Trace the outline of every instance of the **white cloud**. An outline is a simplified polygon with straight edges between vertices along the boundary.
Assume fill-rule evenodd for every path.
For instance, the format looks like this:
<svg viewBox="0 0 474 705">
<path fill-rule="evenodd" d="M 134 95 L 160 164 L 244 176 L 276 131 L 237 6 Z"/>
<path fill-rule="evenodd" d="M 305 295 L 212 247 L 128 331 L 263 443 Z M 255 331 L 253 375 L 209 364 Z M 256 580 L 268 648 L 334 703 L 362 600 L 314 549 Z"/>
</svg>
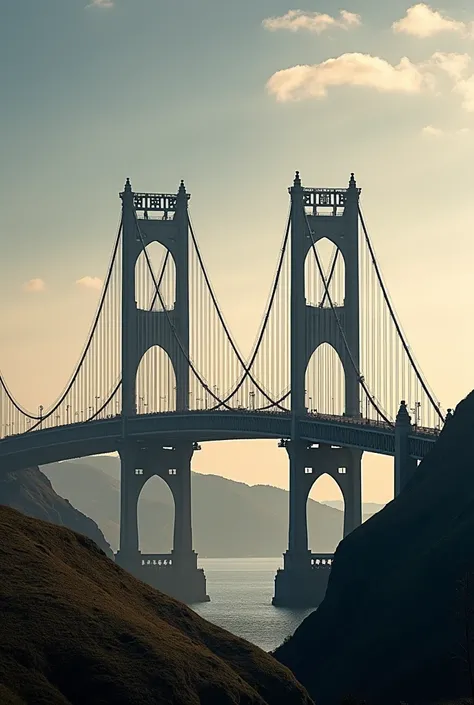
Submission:
<svg viewBox="0 0 474 705">
<path fill-rule="evenodd" d="M 424 127 L 423 127 L 421 132 L 423 136 L 434 137 L 439 137 L 443 135 L 444 133 L 442 129 L 434 127 L 435 126 L 429 125 Z"/>
<path fill-rule="evenodd" d="M 278 71 L 272 75 L 267 84 L 267 91 L 281 102 L 300 100 L 308 98 L 325 98 L 329 87 L 346 85 L 370 87 L 380 92 L 417 93 L 430 85 L 432 77 L 424 65 L 412 63 L 407 57 L 402 58 L 396 66 L 381 58 L 359 53 L 348 53 L 314 65 L 301 65 Z"/>
<path fill-rule="evenodd" d="M 316 65 L 300 65 L 281 70 L 272 75 L 266 84 L 267 92 L 281 102 L 297 101 L 312 98 L 321 99 L 326 98 L 329 88 L 339 86 L 368 87 L 382 93 L 396 93 L 415 94 L 425 91 L 442 95 L 446 89 L 461 97 L 463 110 L 474 113 L 474 75 L 471 71 L 472 58 L 467 54 L 435 52 L 428 60 L 418 63 L 413 63 L 406 57 L 402 58 L 398 64 L 392 64 L 382 58 L 360 53 L 350 53 L 326 60 Z"/>
<path fill-rule="evenodd" d="M 86 276 L 76 281 L 76 284 L 82 287 L 90 289 L 98 290 L 102 290 L 103 283 L 101 279 L 97 277 Z"/>
<path fill-rule="evenodd" d="M 262 25 L 267 29 L 271 31 L 284 30 L 289 30 L 295 32 L 302 30 L 313 32 L 319 34 L 329 29 L 348 29 L 359 26 L 361 22 L 360 16 L 354 13 L 343 10 L 340 12 L 338 17 L 333 17 L 327 14 L 315 12 L 307 12 L 300 10 L 289 10 L 284 16 L 272 17 L 263 20 Z"/>
<path fill-rule="evenodd" d="M 471 57 L 467 54 L 450 53 L 436 52 L 427 63 L 428 67 L 434 65 L 444 71 L 448 76 L 456 81 L 458 81 L 463 78 L 471 63 Z"/>
<path fill-rule="evenodd" d="M 463 128 L 455 130 L 444 130 L 431 125 L 428 125 L 422 128 L 421 133 L 423 137 L 431 138 L 452 137 L 465 136 L 471 133 L 471 130 L 468 128 Z"/>
<path fill-rule="evenodd" d="M 35 278 L 30 280 L 23 285 L 23 290 L 29 293 L 36 293 L 44 291 L 46 287 L 44 280 L 40 278 Z"/>
<path fill-rule="evenodd" d="M 403 18 L 393 23 L 392 28 L 396 33 L 403 33 L 421 38 L 427 38 L 445 32 L 452 32 L 468 36 L 472 35 L 473 27 L 472 23 L 467 23 L 453 19 L 440 11 L 435 10 L 425 3 L 418 3 L 409 8 Z"/>
<path fill-rule="evenodd" d="M 95 8 L 110 9 L 114 7 L 114 0 L 93 0 L 90 4 L 85 7 L 88 8 Z"/>
<path fill-rule="evenodd" d="M 460 80 L 456 83 L 453 89 L 454 92 L 459 94 L 462 98 L 462 105 L 464 109 L 468 112 L 474 112 L 474 74 L 469 77 L 470 78 Z"/>
</svg>

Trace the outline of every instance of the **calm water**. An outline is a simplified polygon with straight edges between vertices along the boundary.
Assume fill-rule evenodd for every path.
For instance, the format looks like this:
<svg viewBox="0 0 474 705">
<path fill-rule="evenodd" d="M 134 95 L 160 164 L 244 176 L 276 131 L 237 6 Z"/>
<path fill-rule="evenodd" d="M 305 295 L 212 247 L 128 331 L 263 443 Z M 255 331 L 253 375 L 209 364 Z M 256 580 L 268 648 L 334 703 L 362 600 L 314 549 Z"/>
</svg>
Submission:
<svg viewBox="0 0 474 705">
<path fill-rule="evenodd" d="M 277 569 L 282 566 L 282 558 L 255 558 L 251 559 L 201 559 L 198 564 L 204 569 L 207 580 L 207 590 L 212 602 L 194 606 L 195 611 L 206 619 L 251 642 L 268 651 L 279 645 L 301 622 L 312 610 L 301 610 L 278 608 L 273 607 L 271 603 L 274 586 L 274 577 Z"/>
</svg>

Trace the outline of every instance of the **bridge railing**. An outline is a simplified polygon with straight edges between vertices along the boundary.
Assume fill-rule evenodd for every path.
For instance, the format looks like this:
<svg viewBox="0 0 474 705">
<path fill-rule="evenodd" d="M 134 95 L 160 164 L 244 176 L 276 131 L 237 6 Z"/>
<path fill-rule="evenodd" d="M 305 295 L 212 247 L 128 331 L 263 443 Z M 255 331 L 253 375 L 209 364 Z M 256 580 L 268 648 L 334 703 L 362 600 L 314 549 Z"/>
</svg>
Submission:
<svg viewBox="0 0 474 705">
<path fill-rule="evenodd" d="M 149 418 L 159 416 L 175 416 L 191 414 L 210 415 L 228 413 L 236 413 L 244 415 L 257 414 L 261 416 L 274 416 L 283 417 L 288 416 L 291 412 L 278 409 L 269 409 L 261 410 L 240 406 L 235 408 L 214 410 L 200 409 L 193 409 L 186 411 L 169 411 L 145 413 L 140 413 L 136 415 L 143 418 Z M 374 428 L 394 432 L 394 426 L 383 421 L 372 420 L 361 417 L 353 417 L 318 413 L 313 410 L 307 411 L 305 419 L 317 421 L 324 421 L 351 426 Z M 441 433 L 441 428 L 427 428 L 419 426 L 413 426 L 410 436 L 419 436 L 436 437 Z M 90 424 L 92 421 L 76 419 L 67 424 L 60 423 L 56 426 L 42 429 L 40 425 L 30 432 L 34 433 L 44 430 L 69 426 Z M 104 421 L 121 418 L 121 413 L 116 414 L 106 414 L 96 417 L 93 421 Z M 30 431 L 22 433 L 8 433 L 9 429 L 1 428 L 3 439 L 21 435 L 29 435 Z"/>
<path fill-rule="evenodd" d="M 171 554 L 141 554 L 141 564 L 143 567 L 164 568 L 170 568 L 173 564 L 173 558 Z"/>
<path fill-rule="evenodd" d="M 315 569 L 330 570 L 332 566 L 334 559 L 334 554 L 324 553 L 311 553 L 310 562 L 311 568 Z"/>
</svg>

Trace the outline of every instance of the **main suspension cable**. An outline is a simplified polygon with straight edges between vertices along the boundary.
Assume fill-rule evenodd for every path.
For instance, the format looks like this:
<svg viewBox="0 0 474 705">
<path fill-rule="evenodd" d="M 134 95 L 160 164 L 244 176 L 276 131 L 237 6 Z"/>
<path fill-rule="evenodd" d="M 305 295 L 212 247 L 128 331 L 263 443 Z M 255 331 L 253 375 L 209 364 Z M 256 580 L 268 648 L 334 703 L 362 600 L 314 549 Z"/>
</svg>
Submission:
<svg viewBox="0 0 474 705">
<path fill-rule="evenodd" d="M 327 284 L 328 289 L 332 281 L 335 270 L 336 265 L 338 256 L 340 251 L 336 245 L 335 251 L 333 255 L 332 261 L 327 279 Z M 319 305 L 323 309 L 326 298 L 326 291 L 325 291 L 322 299 Z"/>
<path fill-rule="evenodd" d="M 1 380 L 4 389 L 15 408 L 28 418 L 37 421 L 29 430 L 30 431 L 34 430 L 53 414 L 60 406 L 64 401 L 71 390 L 79 374 L 94 337 L 104 305 L 114 266 L 122 233 L 123 225 L 123 220 L 121 219 L 113 250 L 112 256 L 98 308 L 85 346 L 77 364 L 74 372 L 69 382 L 57 402 L 43 415 L 39 416 L 30 414 L 20 407 L 18 405 L 6 387 L 5 383 Z"/>
<path fill-rule="evenodd" d="M 334 305 L 329 290 L 324 271 L 317 252 L 316 245 L 306 212 L 303 207 L 304 217 L 311 242 L 313 253 L 315 257 L 320 276 L 322 280 L 326 295 L 337 324 L 340 333 L 350 361 L 357 376 L 358 381 L 368 398 L 371 404 L 377 412 L 383 419 L 387 423 L 392 427 L 393 424 L 385 413 L 379 407 L 376 403 L 367 386 L 364 378 L 356 364 L 346 338 L 345 333 Z"/>
<path fill-rule="evenodd" d="M 219 306 L 202 259 L 190 218 L 188 217 L 188 223 L 192 240 L 206 285 L 216 311 L 226 336 L 239 362 L 243 368 L 244 373 L 236 387 L 232 391 L 226 398 L 223 403 L 228 401 L 237 393 L 248 377 L 258 390 L 270 403 L 272 407 L 277 406 L 283 410 L 279 402 L 272 399 L 255 379 L 251 372 L 254 363 L 260 348 L 267 326 L 270 316 L 277 291 L 288 242 L 291 220 L 291 211 L 288 219 L 282 248 L 278 263 L 274 282 L 262 325 L 251 357 L 248 366 L 242 357 L 231 335 Z M 216 407 L 213 407 L 211 410 L 217 409 L 220 404 Z"/>
<path fill-rule="evenodd" d="M 441 411 L 425 381 L 423 376 L 420 372 L 396 317 L 394 309 L 392 305 L 379 268 L 371 241 L 369 237 L 361 209 L 359 204 L 358 211 L 362 226 L 366 243 L 368 248 L 378 281 L 386 304 L 400 340 L 407 355 L 417 378 L 440 420 L 444 422 L 444 416 Z"/>
<path fill-rule="evenodd" d="M 134 219 L 142 249 L 160 304 L 164 311 L 168 323 L 179 348 L 195 377 L 202 386 L 219 404 L 219 406 L 223 405 L 231 411 L 231 407 L 224 403 L 219 398 L 210 388 L 206 381 L 201 377 L 183 344 L 176 330 L 176 328 L 166 307 L 162 295 L 158 286 L 158 282 L 155 275 L 139 225 L 135 209 L 134 210 Z"/>
</svg>

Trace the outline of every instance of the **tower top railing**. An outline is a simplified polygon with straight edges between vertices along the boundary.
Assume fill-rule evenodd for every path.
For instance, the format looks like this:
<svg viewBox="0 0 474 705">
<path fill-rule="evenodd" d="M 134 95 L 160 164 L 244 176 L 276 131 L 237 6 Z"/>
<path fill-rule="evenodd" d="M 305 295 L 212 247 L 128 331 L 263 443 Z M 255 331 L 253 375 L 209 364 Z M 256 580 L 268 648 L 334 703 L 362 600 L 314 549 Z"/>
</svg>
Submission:
<svg viewBox="0 0 474 705">
<path fill-rule="evenodd" d="M 314 216 L 327 214 L 318 210 L 320 209 L 329 208 L 333 209 L 333 214 L 337 214 L 335 209 L 344 209 L 347 204 L 350 193 L 355 190 L 358 197 L 362 189 L 353 187 L 343 188 L 321 188 L 323 187 L 310 188 L 304 187 L 302 190 L 304 208 L 311 208 Z M 288 191 L 292 193 L 292 187 Z"/>
<path fill-rule="evenodd" d="M 341 194 L 346 194 L 350 187 L 343 188 L 339 188 L 317 187 L 302 187 L 303 193 L 315 193 L 328 194 L 332 193 Z M 359 193 L 362 189 L 358 189 Z"/>
<path fill-rule="evenodd" d="M 135 212 L 142 211 L 145 213 L 155 211 L 168 213 L 177 211 L 184 197 L 186 205 L 189 201 L 192 195 L 186 192 L 184 181 L 181 181 L 178 192 L 173 194 L 167 193 L 152 193 L 134 192 L 128 178 L 124 190 L 119 195 L 122 201 L 127 193 L 133 198 L 133 205 Z"/>
<path fill-rule="evenodd" d="M 175 194 L 164 194 L 142 193 L 133 193 L 133 200 L 135 211 L 147 211 L 172 212 L 176 212 L 178 205 L 178 196 Z M 187 201 L 191 199 L 191 194 L 186 194 Z"/>
</svg>

